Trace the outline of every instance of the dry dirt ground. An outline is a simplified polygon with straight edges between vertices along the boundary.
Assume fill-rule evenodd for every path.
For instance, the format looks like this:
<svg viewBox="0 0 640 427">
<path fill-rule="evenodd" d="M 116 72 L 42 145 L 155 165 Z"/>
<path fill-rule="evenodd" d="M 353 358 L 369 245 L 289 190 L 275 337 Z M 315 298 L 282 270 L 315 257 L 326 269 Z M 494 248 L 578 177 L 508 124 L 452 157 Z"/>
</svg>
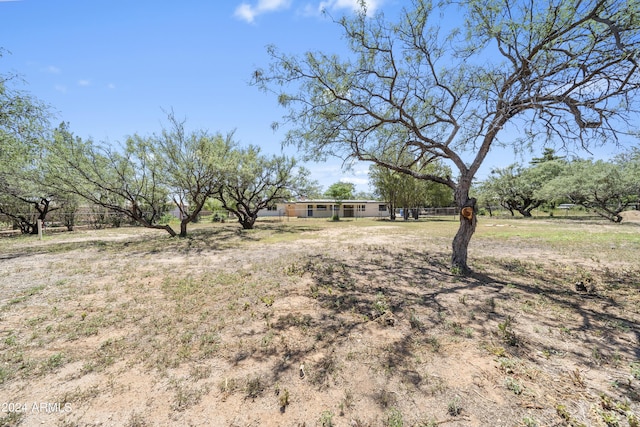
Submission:
<svg viewBox="0 0 640 427">
<path fill-rule="evenodd" d="M 449 217 L 416 222 L 367 221 L 258 223 L 256 231 L 241 231 L 236 224 L 205 224 L 194 227 L 188 239 L 172 239 L 158 231 L 133 228 L 80 231 L 47 235 L 42 242 L 30 237 L 2 238 L 0 251 L 0 426 L 527 426 L 640 426 L 640 225 L 630 217 L 621 225 L 596 221 L 481 219 L 469 251 L 473 275 L 462 276 L 448 267 L 450 241 L 458 224 Z"/>
</svg>

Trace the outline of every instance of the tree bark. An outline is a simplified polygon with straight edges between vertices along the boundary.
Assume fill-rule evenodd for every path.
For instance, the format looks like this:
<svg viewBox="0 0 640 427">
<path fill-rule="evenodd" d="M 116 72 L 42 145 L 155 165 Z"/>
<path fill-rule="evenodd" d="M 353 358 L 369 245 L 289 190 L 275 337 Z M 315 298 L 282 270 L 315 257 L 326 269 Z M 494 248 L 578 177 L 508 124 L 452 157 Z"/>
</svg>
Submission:
<svg viewBox="0 0 640 427">
<path fill-rule="evenodd" d="M 474 233 L 476 228 L 477 220 L 475 209 L 475 199 L 472 203 L 464 207 L 472 207 L 474 210 L 473 216 L 470 220 L 460 215 L 460 226 L 453 240 L 452 247 L 452 267 L 458 269 L 463 273 L 467 273 L 469 270 L 467 263 L 468 248 L 471 238 Z"/>
<path fill-rule="evenodd" d="M 189 220 L 187 220 L 183 219 L 180 224 L 180 232 L 179 237 L 183 238 L 187 236 L 187 225 L 188 227 Z"/>
<path fill-rule="evenodd" d="M 167 231 L 170 235 L 172 237 L 176 237 L 177 234 L 176 233 L 169 225 L 153 225 L 149 224 L 151 225 L 145 225 L 147 228 L 158 229 Z"/>
<path fill-rule="evenodd" d="M 256 212 L 242 212 L 238 211 L 234 212 L 238 215 L 238 222 L 242 225 L 243 229 L 248 230 L 253 229 L 255 223 L 257 219 L 257 209 Z"/>
<path fill-rule="evenodd" d="M 471 186 L 471 179 L 465 180 L 461 179 L 456 191 L 455 199 L 457 204 L 460 209 L 460 223 L 459 228 L 452 242 L 452 257 L 451 264 L 453 269 L 457 270 L 461 273 L 465 274 L 469 272 L 469 268 L 467 263 L 468 247 L 472 236 L 475 232 L 477 221 L 476 198 L 469 198 L 469 190 Z M 471 218 L 466 218 L 462 213 L 464 208 L 471 208 Z"/>
<path fill-rule="evenodd" d="M 249 218 L 241 219 L 239 221 L 243 228 L 243 229 L 248 230 L 253 229 L 254 227 L 255 221 L 256 220 L 250 217 Z"/>
</svg>

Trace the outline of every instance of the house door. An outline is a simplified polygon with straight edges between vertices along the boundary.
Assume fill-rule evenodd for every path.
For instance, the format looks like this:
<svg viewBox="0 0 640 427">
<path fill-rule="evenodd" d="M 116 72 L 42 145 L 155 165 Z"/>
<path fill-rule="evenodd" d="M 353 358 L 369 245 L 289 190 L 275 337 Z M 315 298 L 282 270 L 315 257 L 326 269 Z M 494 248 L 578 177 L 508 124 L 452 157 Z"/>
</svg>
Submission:
<svg viewBox="0 0 640 427">
<path fill-rule="evenodd" d="M 307 208 L 307 217 L 313 217 L 313 205 L 308 205 Z"/>
<path fill-rule="evenodd" d="M 346 218 L 350 217 L 354 217 L 354 205 L 344 205 L 344 215 L 342 215 Z"/>
</svg>

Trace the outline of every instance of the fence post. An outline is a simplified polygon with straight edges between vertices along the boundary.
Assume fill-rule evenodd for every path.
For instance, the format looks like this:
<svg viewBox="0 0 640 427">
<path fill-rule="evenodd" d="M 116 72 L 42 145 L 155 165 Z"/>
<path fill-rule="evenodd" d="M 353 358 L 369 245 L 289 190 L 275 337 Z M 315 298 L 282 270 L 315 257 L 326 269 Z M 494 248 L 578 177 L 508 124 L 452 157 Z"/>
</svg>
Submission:
<svg viewBox="0 0 640 427">
<path fill-rule="evenodd" d="M 41 219 L 37 219 L 37 223 L 38 235 L 39 240 L 42 240 L 43 238 L 43 226 L 42 228 L 43 223 Z"/>
</svg>

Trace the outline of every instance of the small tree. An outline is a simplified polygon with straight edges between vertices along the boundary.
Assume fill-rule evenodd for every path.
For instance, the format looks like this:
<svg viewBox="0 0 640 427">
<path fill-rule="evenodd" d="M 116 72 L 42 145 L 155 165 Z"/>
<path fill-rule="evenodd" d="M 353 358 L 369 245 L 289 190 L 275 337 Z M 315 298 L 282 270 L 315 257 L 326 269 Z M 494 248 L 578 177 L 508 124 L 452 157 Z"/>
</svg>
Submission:
<svg viewBox="0 0 640 427">
<path fill-rule="evenodd" d="M 260 210 L 266 208 L 276 202 L 285 200 L 297 194 L 304 194 L 309 183 L 307 170 L 303 168 L 297 168 L 295 159 L 284 156 L 276 156 L 268 157 L 261 154 L 259 147 L 250 146 L 244 149 L 235 150 L 231 157 L 229 173 L 224 176 L 221 183 L 214 192 L 213 196 L 220 201 L 225 209 L 235 214 L 244 229 L 253 229 Z"/>
<path fill-rule="evenodd" d="M 412 176 L 373 164 L 369 170 L 369 175 L 376 192 L 389 206 L 391 220 L 396 220 L 395 210 L 398 206 L 404 208 L 404 219 L 408 219 L 412 209 L 414 219 L 418 219 L 420 209 L 426 206 L 443 206 L 452 204 L 453 195 L 450 188 L 438 183 L 418 179 Z M 437 162 L 426 164 L 425 168 L 434 173 L 438 169 L 449 169 Z"/>
<path fill-rule="evenodd" d="M 635 209 L 640 211 L 640 147 L 633 147 L 623 153 L 618 155 L 614 160 L 617 165 L 622 165 L 625 176 L 628 176 L 635 180 L 635 185 L 632 181 L 632 186 L 635 196 L 631 197 L 635 200 Z"/>
<path fill-rule="evenodd" d="M 389 209 L 390 220 L 394 221 L 396 218 L 396 209 L 400 200 L 401 182 L 403 174 L 384 167 L 373 164 L 369 170 L 369 176 L 372 184 L 375 190 L 375 194 L 383 200 L 387 205 Z"/>
<path fill-rule="evenodd" d="M 235 144 L 233 140 L 233 131 L 225 136 L 219 134 L 211 135 L 205 131 L 187 133 L 184 128 L 185 122 L 177 119 L 172 112 L 167 115 L 171 127 L 162 131 L 161 135 L 153 135 L 151 144 L 154 154 L 160 160 L 161 180 L 168 188 L 172 199 L 180 214 L 180 237 L 186 237 L 188 224 L 195 221 L 209 198 L 213 195 L 221 185 L 222 177 L 228 172 L 231 151 Z"/>
<path fill-rule="evenodd" d="M 355 191 L 355 185 L 352 183 L 339 181 L 331 185 L 324 194 L 325 196 L 335 200 L 338 209 L 334 211 L 332 218 L 334 221 L 338 221 L 340 219 L 339 214 L 342 204 L 344 200 L 352 199 Z"/>
</svg>

